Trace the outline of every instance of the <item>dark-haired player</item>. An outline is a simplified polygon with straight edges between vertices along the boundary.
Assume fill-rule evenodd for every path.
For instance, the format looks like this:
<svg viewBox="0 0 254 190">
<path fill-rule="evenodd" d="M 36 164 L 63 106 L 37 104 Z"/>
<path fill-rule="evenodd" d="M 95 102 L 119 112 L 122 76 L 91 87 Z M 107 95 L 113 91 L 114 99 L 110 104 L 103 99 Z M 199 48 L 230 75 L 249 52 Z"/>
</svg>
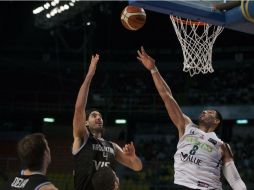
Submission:
<svg viewBox="0 0 254 190">
<path fill-rule="evenodd" d="M 218 111 L 211 109 L 202 111 L 199 117 L 199 121 L 198 125 L 194 124 L 189 117 L 186 116 L 182 111 L 173 96 L 170 88 L 160 74 L 155 64 L 155 60 L 146 53 L 143 47 L 139 50 L 137 59 L 143 64 L 146 69 L 150 71 L 156 87 L 164 103 L 170 118 L 179 131 L 179 141 L 177 146 L 177 150 L 174 156 L 175 161 L 174 166 L 175 174 L 174 179 L 174 183 L 185 187 L 185 189 L 191 188 L 189 189 L 213 190 L 211 189 L 222 190 L 222 185 L 220 180 L 221 172 L 221 167 L 222 167 L 224 175 L 231 186 L 234 190 L 246 190 L 246 187 L 239 174 L 235 166 L 232 154 L 228 145 L 218 138 L 214 132 L 220 125 L 222 121 L 221 115 Z"/>
<path fill-rule="evenodd" d="M 142 163 L 140 159 L 136 156 L 134 146 L 132 142 L 130 144 L 126 144 L 122 150 L 117 144 L 106 140 L 102 138 L 103 126 L 103 121 L 101 113 L 96 110 L 92 110 L 87 117 L 86 114 L 86 107 L 90 84 L 93 77 L 95 73 L 97 64 L 99 60 L 99 55 L 97 54 L 94 56 L 92 56 L 90 65 L 87 74 L 83 83 L 80 88 L 76 102 L 75 107 L 75 111 L 73 121 L 73 135 L 74 139 L 72 148 L 72 152 L 74 156 L 74 185 L 76 190 L 93 190 L 92 181 L 92 177 L 94 173 L 102 167 L 109 167 L 115 170 L 116 161 L 123 165 L 128 167 L 136 171 L 140 171 L 142 168 Z"/>
</svg>

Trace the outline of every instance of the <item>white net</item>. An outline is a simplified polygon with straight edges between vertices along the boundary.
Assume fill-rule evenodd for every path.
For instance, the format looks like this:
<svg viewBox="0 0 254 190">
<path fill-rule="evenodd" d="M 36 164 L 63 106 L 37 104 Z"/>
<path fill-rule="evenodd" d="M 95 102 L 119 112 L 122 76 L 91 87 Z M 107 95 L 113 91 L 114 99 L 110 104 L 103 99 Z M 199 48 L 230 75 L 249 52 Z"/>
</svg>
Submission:
<svg viewBox="0 0 254 190">
<path fill-rule="evenodd" d="M 220 26 L 216 26 L 206 23 L 184 19 L 171 15 L 170 16 L 171 20 L 178 38 L 182 48 L 184 59 L 183 65 L 184 63 L 183 71 L 189 72 L 190 76 L 201 73 L 205 74 L 209 72 L 211 73 L 215 71 L 212 66 L 212 55 L 213 45 L 218 35 L 222 32 L 224 28 Z"/>
</svg>

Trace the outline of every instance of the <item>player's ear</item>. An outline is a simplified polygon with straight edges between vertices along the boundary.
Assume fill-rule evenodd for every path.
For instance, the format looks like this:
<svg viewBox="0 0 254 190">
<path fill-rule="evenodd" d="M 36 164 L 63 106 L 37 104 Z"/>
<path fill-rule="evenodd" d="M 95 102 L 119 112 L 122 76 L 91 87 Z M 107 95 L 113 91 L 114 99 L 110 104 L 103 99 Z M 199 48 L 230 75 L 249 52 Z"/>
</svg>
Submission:
<svg viewBox="0 0 254 190">
<path fill-rule="evenodd" d="M 220 121 L 219 119 L 215 118 L 215 124 L 218 125 L 219 125 Z"/>
<path fill-rule="evenodd" d="M 87 127 L 89 127 L 89 122 L 87 120 L 85 123 L 86 128 Z"/>
</svg>

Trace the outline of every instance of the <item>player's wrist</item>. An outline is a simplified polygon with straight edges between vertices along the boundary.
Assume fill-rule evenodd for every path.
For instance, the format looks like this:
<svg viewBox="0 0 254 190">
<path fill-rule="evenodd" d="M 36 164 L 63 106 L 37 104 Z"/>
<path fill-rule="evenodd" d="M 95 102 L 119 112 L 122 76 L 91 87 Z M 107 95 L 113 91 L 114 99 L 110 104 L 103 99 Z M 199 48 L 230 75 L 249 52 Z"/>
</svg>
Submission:
<svg viewBox="0 0 254 190">
<path fill-rule="evenodd" d="M 150 70 L 151 74 L 158 72 L 158 70 L 156 66 L 155 66 Z"/>
</svg>

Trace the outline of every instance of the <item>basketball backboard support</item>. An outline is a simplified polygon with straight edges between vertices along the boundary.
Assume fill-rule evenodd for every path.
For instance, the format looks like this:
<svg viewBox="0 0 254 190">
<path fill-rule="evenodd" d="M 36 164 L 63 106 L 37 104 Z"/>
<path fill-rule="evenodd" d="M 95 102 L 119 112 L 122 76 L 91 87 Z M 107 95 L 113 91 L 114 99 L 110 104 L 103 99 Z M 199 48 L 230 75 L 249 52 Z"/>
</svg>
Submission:
<svg viewBox="0 0 254 190">
<path fill-rule="evenodd" d="M 187 0 L 181 0 L 173 1 L 169 0 L 159 1 L 129 0 L 129 4 L 132 5 L 144 8 L 144 9 L 170 15 L 179 16 L 183 18 L 187 18 L 204 22 L 209 23 L 215 25 L 222 26 L 229 29 L 251 34 L 254 34 L 254 1 L 250 0 L 245 0 L 244 9 L 241 5 L 241 1 L 239 1 L 239 6 L 234 7 L 228 10 L 215 10 L 213 5 L 221 4 L 225 4 L 231 1 L 215 0 L 217 1 L 197 0 L 193 1 Z M 249 18 L 250 19 L 246 18 L 246 13 Z"/>
</svg>

